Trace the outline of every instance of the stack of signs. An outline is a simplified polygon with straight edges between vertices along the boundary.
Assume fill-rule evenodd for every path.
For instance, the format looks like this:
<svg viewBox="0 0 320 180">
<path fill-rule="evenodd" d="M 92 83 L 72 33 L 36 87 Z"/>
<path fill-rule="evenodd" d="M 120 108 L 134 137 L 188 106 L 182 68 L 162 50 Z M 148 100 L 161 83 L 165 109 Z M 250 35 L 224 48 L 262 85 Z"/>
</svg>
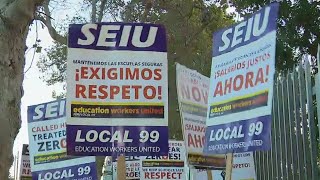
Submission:
<svg viewBox="0 0 320 180">
<path fill-rule="evenodd" d="M 163 155 L 168 154 L 168 100 L 167 63 L 166 34 L 163 26 L 154 24 L 108 23 L 100 23 L 96 24 L 72 24 L 69 28 L 68 55 L 67 80 L 67 136 L 68 154 L 77 155 L 100 155 L 116 157 L 120 155 L 132 156 Z"/>
<path fill-rule="evenodd" d="M 278 3 L 271 3 L 271 5 L 265 7 L 248 19 L 228 28 L 216 32 L 213 36 L 213 53 L 210 84 L 208 114 L 206 136 L 206 144 L 204 150 L 205 154 L 222 154 L 236 152 L 243 152 L 270 149 L 271 113 L 275 67 L 276 23 L 279 5 Z"/>
<path fill-rule="evenodd" d="M 29 150 L 29 145 L 27 144 L 23 144 L 22 148 L 22 152 L 19 159 L 20 161 L 19 168 L 20 180 L 25 180 L 32 179 L 31 169 L 30 165 Z"/>
<path fill-rule="evenodd" d="M 192 166 L 204 166 L 211 167 L 217 169 L 221 169 L 225 168 L 226 164 L 225 155 L 216 155 L 206 156 L 203 154 L 203 150 L 205 138 L 207 107 L 208 100 L 209 82 L 210 82 L 208 77 L 204 76 L 196 71 L 179 64 L 176 64 L 176 76 L 178 100 L 182 122 L 184 140 L 185 142 L 188 158 L 188 163 Z"/>
<path fill-rule="evenodd" d="M 166 180 L 171 179 L 184 180 L 186 179 L 185 164 L 185 149 L 184 142 L 182 141 L 176 141 L 170 140 L 169 143 L 169 152 L 168 156 L 154 157 L 147 156 L 146 159 L 142 160 L 140 171 L 140 179 L 143 180 L 152 180 L 157 179 Z"/>
<path fill-rule="evenodd" d="M 140 169 L 141 159 L 143 159 L 146 157 L 142 156 L 126 156 L 126 163 L 125 161 L 126 167 L 126 179 L 129 180 L 139 180 L 140 178 Z M 113 163 L 113 179 L 117 180 L 117 160 L 115 159 Z"/>
<path fill-rule="evenodd" d="M 75 180 L 80 179 L 97 179 L 95 161 L 95 157 L 73 157 L 67 156 L 66 147 L 66 115 L 65 110 L 66 100 L 57 100 L 51 102 L 30 106 L 28 108 L 28 124 L 30 151 L 30 157 L 32 176 L 33 180 L 54 179 L 71 179 Z"/>
</svg>

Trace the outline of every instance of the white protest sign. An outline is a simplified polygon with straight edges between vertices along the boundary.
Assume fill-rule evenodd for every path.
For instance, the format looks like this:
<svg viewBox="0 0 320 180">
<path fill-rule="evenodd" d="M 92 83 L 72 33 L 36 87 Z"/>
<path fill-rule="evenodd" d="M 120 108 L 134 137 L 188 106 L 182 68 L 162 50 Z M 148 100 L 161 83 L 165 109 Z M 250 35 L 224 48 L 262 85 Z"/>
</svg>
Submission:
<svg viewBox="0 0 320 180">
<path fill-rule="evenodd" d="M 66 99 L 54 101 L 31 106 L 28 107 L 28 121 L 29 147 L 32 176 L 34 180 L 45 180 L 54 178 L 57 179 L 67 179 L 71 178 L 74 180 L 89 178 L 93 180 L 97 180 L 95 157 L 72 157 L 67 155 L 66 132 L 66 115 L 65 110 Z"/>
<path fill-rule="evenodd" d="M 186 146 L 188 163 L 193 166 L 205 166 L 218 169 L 225 168 L 226 164 L 226 160 L 224 155 L 213 155 L 207 156 L 203 154 L 203 150 L 205 138 L 206 123 L 207 109 L 208 98 L 209 84 L 210 83 L 209 78 L 195 71 L 177 63 L 176 68 L 176 73 L 177 91 L 180 111 L 182 122 L 184 140 Z"/>
<path fill-rule="evenodd" d="M 176 141 L 170 140 L 169 143 L 169 152 L 168 156 L 157 157 L 153 157 L 147 156 L 146 159 L 142 160 L 140 171 L 140 179 L 143 180 L 159 179 L 164 180 L 176 179 L 179 180 L 185 180 L 186 176 L 185 161 L 186 160 L 185 153 L 185 149 L 183 141 Z"/>
<path fill-rule="evenodd" d="M 163 155 L 168 154 L 168 92 L 166 35 L 164 26 L 150 23 L 116 23 L 76 24 L 69 25 L 68 44 L 67 89 L 67 130 L 68 154 L 83 156 L 87 155 L 116 157 L 120 155 L 130 156 Z"/>
<path fill-rule="evenodd" d="M 262 8 L 257 12 L 243 21 L 224 29 L 215 32 L 213 36 L 213 52 L 210 81 L 210 88 L 208 100 L 208 108 L 206 136 L 204 151 L 205 154 L 219 154 L 234 153 L 263 150 L 269 150 L 271 146 L 270 134 L 271 132 L 271 112 L 273 93 L 275 67 L 276 45 L 276 24 L 279 7 L 279 3 L 273 3 Z"/>
<path fill-rule="evenodd" d="M 25 180 L 32 179 L 32 175 L 31 171 L 30 160 L 29 145 L 27 144 L 23 144 L 22 147 L 22 151 L 20 151 L 19 156 L 19 161 L 20 161 L 18 169 L 19 173 L 18 171 L 19 175 L 18 176 L 20 180 Z"/>
</svg>

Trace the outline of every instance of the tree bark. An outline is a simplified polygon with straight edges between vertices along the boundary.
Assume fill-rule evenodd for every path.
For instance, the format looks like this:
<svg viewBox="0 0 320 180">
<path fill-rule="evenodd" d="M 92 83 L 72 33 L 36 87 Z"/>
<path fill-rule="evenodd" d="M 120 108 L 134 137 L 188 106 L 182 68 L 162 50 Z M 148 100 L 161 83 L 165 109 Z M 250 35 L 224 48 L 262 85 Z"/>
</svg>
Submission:
<svg viewBox="0 0 320 180">
<path fill-rule="evenodd" d="M 12 149 L 14 141 L 20 127 L 20 109 L 21 99 L 23 92 L 22 86 L 23 76 L 23 71 L 25 62 L 24 58 L 25 40 L 26 42 L 25 32 L 23 33 L 17 32 L 14 28 L 9 28 L 1 24 L 0 35 L 0 52 L 1 56 L 0 63 L 0 118 L 1 125 L 0 136 L 0 179 L 8 179 L 8 171 L 11 165 L 12 161 Z"/>
<path fill-rule="evenodd" d="M 0 179 L 4 180 L 8 179 L 9 171 L 13 160 L 12 153 L 13 143 L 21 124 L 20 111 L 21 99 L 23 95 L 23 89 L 22 84 L 24 76 L 24 70 L 25 60 L 24 55 L 26 47 L 26 40 L 29 26 L 35 12 L 36 6 L 40 4 L 42 0 L 7 0 L 0 2 L 0 78 L 0 121 L 1 125 L 0 132 Z"/>
<path fill-rule="evenodd" d="M 92 8 L 91 17 L 91 21 L 92 23 L 96 23 L 97 8 L 97 0 L 92 0 Z"/>
<path fill-rule="evenodd" d="M 98 16 L 98 21 L 96 22 L 102 22 L 103 17 L 104 13 L 104 12 L 106 5 L 107 0 L 101 0 L 100 8 Z"/>
</svg>

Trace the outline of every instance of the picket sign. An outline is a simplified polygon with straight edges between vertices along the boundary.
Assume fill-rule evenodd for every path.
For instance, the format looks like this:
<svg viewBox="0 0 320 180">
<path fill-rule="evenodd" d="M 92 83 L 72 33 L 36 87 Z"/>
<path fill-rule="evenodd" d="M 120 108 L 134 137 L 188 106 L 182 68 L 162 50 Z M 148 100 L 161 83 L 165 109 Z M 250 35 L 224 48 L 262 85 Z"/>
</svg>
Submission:
<svg viewBox="0 0 320 180">
<path fill-rule="evenodd" d="M 28 106 L 28 126 L 30 161 L 33 180 L 65 179 L 90 179 L 95 180 L 97 179 L 96 164 L 96 158 L 93 156 L 82 157 L 70 156 L 67 155 L 66 132 L 67 131 L 66 126 L 66 99 L 60 99 L 54 101 Z"/>
<path fill-rule="evenodd" d="M 272 119 L 271 115 L 273 92 L 273 84 L 275 69 L 276 32 L 277 18 L 279 7 L 279 3 L 273 3 L 262 8 L 252 16 L 247 19 L 232 26 L 215 32 L 213 36 L 213 52 L 208 101 L 208 108 L 206 136 L 204 151 L 205 154 L 220 154 L 245 152 L 265 150 L 270 150 L 271 146 L 271 125 Z M 233 32 L 234 34 L 231 44 L 226 42 Z M 261 21 L 263 25 L 259 26 Z"/>
<path fill-rule="evenodd" d="M 203 154 L 203 149 L 205 137 L 206 122 L 208 103 L 207 104 L 209 88 L 210 79 L 195 70 L 187 68 L 187 67 L 176 62 L 176 76 L 177 90 L 179 106 L 180 114 L 182 125 L 182 131 L 187 153 L 187 158 L 189 166 L 202 167 L 205 169 L 208 167 L 216 169 L 225 169 L 226 163 L 225 154 L 221 154 L 207 155 Z"/>
<path fill-rule="evenodd" d="M 79 24 L 70 24 L 69 29 L 68 41 L 67 96 L 67 147 L 68 155 L 83 156 L 111 156 L 117 159 L 117 180 L 126 180 L 126 171 L 125 156 L 164 156 L 168 154 L 168 89 L 167 66 L 167 50 L 165 29 L 163 25 L 138 23 L 105 22 L 107 23 Z"/>
<path fill-rule="evenodd" d="M 155 24 L 108 22 L 104 23 L 86 24 L 70 24 L 68 37 L 67 100 L 67 147 L 68 155 L 83 156 L 111 156 L 116 157 L 122 155 L 127 156 L 164 155 L 168 154 L 168 94 L 166 33 L 164 26 Z"/>
</svg>

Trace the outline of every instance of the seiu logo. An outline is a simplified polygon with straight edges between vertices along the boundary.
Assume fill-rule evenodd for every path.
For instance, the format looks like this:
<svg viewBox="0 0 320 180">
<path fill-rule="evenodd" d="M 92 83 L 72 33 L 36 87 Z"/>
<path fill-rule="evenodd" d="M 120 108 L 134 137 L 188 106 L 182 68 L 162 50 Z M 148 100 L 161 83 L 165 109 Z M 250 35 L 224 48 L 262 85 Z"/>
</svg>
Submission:
<svg viewBox="0 0 320 180">
<path fill-rule="evenodd" d="M 59 100 L 46 103 L 34 106 L 28 109 L 28 113 L 32 116 L 28 117 L 30 121 L 48 120 L 51 119 L 63 117 L 65 116 L 65 112 L 66 108 L 65 105 L 66 103 L 65 99 L 63 100 Z"/>
<path fill-rule="evenodd" d="M 146 48 L 151 46 L 155 43 L 156 37 L 158 31 L 158 27 L 148 27 L 149 31 L 147 31 L 147 37 L 143 42 L 142 39 L 143 31 L 145 27 L 140 25 L 133 26 L 131 25 L 120 25 L 113 24 L 107 25 L 101 25 L 101 28 L 98 28 L 98 24 L 86 24 L 82 26 L 81 31 L 85 38 L 77 38 L 77 44 L 84 46 L 94 45 L 98 47 L 124 47 L 128 46 L 128 43 L 131 42 L 132 46 L 139 48 Z"/>
<path fill-rule="evenodd" d="M 226 30 L 222 33 L 221 39 L 223 43 L 222 42 L 223 45 L 218 47 L 219 52 L 227 50 L 228 48 L 232 48 L 244 42 L 248 41 L 253 37 L 257 37 L 263 34 L 266 30 L 269 22 L 270 8 L 271 7 L 266 7 L 263 14 L 261 12 L 252 17 L 247 20 L 242 22 L 235 26 Z"/>
</svg>

